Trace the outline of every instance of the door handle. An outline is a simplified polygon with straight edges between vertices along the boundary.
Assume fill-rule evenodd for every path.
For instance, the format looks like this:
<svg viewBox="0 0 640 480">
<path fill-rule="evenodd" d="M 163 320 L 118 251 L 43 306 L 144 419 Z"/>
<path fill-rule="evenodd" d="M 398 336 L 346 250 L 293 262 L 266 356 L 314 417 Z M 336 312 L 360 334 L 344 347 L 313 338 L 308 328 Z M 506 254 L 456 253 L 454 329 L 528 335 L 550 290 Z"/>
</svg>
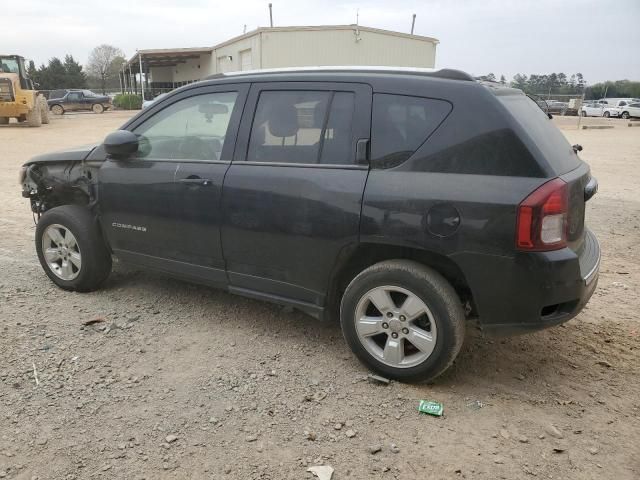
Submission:
<svg viewBox="0 0 640 480">
<path fill-rule="evenodd" d="M 212 181 L 209 179 L 205 179 L 197 177 L 193 178 L 194 177 L 188 177 L 190 178 L 186 178 L 180 179 L 180 182 L 184 184 L 191 185 L 197 185 L 208 186 L 212 185 Z"/>
<path fill-rule="evenodd" d="M 369 139 L 359 139 L 356 144 L 356 164 L 365 165 L 368 163 L 368 153 Z"/>
</svg>

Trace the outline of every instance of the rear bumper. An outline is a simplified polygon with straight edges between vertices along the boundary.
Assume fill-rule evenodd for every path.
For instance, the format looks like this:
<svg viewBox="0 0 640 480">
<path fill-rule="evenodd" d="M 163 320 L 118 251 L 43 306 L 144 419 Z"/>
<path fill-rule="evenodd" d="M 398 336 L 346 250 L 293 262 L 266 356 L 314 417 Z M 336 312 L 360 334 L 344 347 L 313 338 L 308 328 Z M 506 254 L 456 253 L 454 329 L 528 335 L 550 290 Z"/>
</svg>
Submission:
<svg viewBox="0 0 640 480">
<path fill-rule="evenodd" d="M 551 252 L 520 253 L 513 257 L 499 257 L 465 254 L 459 263 L 468 280 L 483 330 L 496 335 L 509 335 L 531 332 L 564 323 L 577 315 L 589 301 L 597 285 L 600 261 L 600 246 L 594 234 L 586 229 L 583 245 L 577 252 L 567 248 Z"/>
</svg>

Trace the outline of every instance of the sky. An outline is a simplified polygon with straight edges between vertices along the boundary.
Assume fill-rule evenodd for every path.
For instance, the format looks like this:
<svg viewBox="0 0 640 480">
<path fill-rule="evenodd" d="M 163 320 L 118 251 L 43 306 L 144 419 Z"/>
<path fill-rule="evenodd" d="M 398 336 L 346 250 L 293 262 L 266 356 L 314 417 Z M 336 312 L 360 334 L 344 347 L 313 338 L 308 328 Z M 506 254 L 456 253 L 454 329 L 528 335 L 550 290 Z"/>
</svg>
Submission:
<svg viewBox="0 0 640 480">
<path fill-rule="evenodd" d="M 329 0 L 313 2 L 302 0 L 273 0 L 274 26 L 345 24 L 355 23 L 358 11 L 360 25 L 404 32 L 410 32 L 412 13 L 417 15 L 415 33 L 440 39 L 436 54 L 436 67 L 458 68 L 474 75 L 493 73 L 499 78 L 502 73 L 509 81 L 516 73 L 539 74 L 555 72 L 582 73 L 589 84 L 607 80 L 640 80 L 640 0 L 428 0 L 414 1 L 374 0 L 361 2 Z M 247 31 L 269 24 L 268 1 L 254 0 L 63 0 L 23 0 L 19 2 L 0 0 L 4 5 L 0 30 L 1 54 L 19 54 L 40 64 L 55 56 L 60 57 L 71 54 L 82 63 L 86 63 L 90 51 L 94 46 L 105 43 L 120 47 L 129 59 L 138 49 L 212 46 Z"/>
</svg>

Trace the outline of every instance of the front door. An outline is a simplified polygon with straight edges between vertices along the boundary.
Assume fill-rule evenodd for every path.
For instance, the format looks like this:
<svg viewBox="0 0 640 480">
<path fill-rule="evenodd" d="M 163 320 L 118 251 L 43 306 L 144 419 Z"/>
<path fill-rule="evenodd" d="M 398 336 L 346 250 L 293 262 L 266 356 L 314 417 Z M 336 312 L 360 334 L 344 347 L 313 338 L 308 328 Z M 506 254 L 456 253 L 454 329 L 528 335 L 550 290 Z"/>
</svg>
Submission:
<svg viewBox="0 0 640 480">
<path fill-rule="evenodd" d="M 127 260 L 211 284 L 226 284 L 226 277 L 220 244 L 220 206 L 223 178 L 232 158 L 236 132 L 248 87 L 242 85 L 207 87 L 186 90 L 151 109 L 146 115 L 126 128 L 139 136 L 140 144 L 137 154 L 127 160 L 106 159 L 99 173 L 101 220 L 110 245 L 115 253 Z"/>
<path fill-rule="evenodd" d="M 64 104 L 64 109 L 68 111 L 78 111 L 81 107 L 82 93 L 78 91 L 68 93 L 67 97 Z"/>
<path fill-rule="evenodd" d="M 371 87 L 362 84 L 289 82 L 252 84 L 242 122 L 234 161 L 226 175 L 223 194 L 223 213 L 222 242 L 231 290 L 251 295 L 282 297 L 304 303 L 312 310 L 323 307 L 330 274 L 341 251 L 358 243 L 361 200 L 368 172 L 367 153 L 371 113 Z"/>
</svg>

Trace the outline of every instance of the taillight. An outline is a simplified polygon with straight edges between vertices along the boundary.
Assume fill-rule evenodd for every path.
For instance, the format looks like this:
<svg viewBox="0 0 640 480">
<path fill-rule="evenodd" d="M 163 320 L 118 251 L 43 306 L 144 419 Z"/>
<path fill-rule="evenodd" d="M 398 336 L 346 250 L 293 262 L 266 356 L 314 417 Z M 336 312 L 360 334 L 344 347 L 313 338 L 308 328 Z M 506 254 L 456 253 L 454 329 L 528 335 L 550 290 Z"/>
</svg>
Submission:
<svg viewBox="0 0 640 480">
<path fill-rule="evenodd" d="M 561 178 L 556 178 L 542 185 L 521 202 L 517 211 L 516 247 L 520 250 L 531 251 L 546 251 L 559 249 L 566 246 L 566 229 L 569 206 L 568 201 L 568 185 Z"/>
</svg>

